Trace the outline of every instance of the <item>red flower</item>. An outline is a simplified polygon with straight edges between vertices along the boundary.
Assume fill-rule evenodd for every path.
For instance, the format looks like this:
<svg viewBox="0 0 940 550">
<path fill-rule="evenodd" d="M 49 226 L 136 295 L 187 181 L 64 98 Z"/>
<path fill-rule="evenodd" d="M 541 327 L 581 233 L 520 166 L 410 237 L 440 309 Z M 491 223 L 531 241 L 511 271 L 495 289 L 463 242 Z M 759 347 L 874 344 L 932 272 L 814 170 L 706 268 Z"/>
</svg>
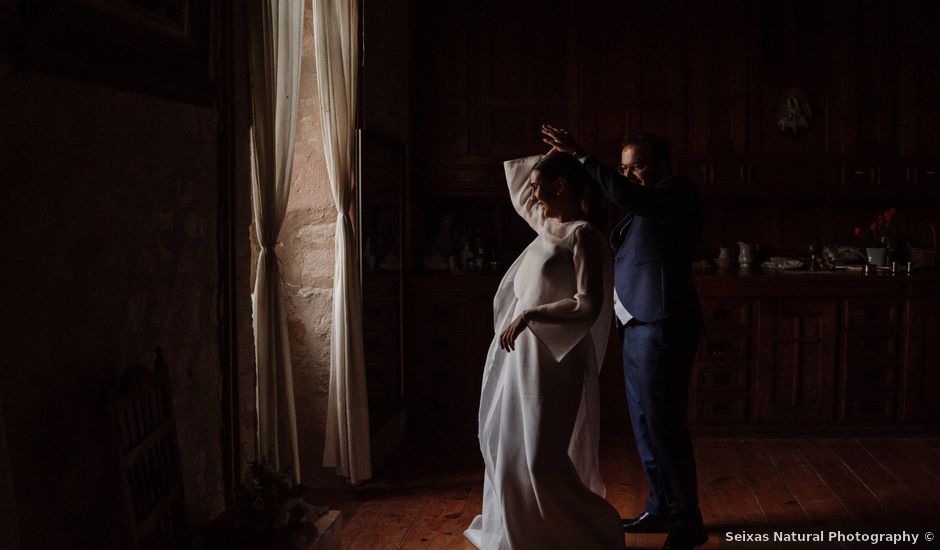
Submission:
<svg viewBox="0 0 940 550">
<path fill-rule="evenodd" d="M 891 233 L 893 233 L 892 221 L 897 212 L 897 208 L 892 207 L 879 214 L 875 219 L 868 227 L 871 232 L 871 237 L 874 242 L 884 242 L 886 238 L 890 238 Z M 864 238 L 862 228 L 856 227 L 854 231 L 855 236 Z"/>
</svg>

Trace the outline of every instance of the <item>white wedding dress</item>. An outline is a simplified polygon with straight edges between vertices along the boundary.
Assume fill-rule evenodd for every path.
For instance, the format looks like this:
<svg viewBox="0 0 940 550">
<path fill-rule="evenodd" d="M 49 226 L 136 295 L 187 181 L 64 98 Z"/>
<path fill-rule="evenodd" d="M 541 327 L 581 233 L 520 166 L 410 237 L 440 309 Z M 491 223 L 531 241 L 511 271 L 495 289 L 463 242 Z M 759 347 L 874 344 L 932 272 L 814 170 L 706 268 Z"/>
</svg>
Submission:
<svg viewBox="0 0 940 550">
<path fill-rule="evenodd" d="M 486 358 L 479 415 L 479 441 L 485 464 L 483 509 L 464 534 L 480 550 L 563 549 L 624 549 L 620 515 L 606 500 L 598 466 L 599 412 L 598 373 L 604 357 L 612 316 L 612 269 L 608 242 L 598 230 L 584 221 L 563 223 L 544 217 L 528 183 L 529 173 L 541 157 L 533 156 L 504 163 L 510 194 L 516 210 L 538 234 L 503 277 L 494 299 L 495 335 Z M 527 309 L 532 320 L 517 339 L 514 352 L 500 350 L 497 337 L 513 319 Z"/>
</svg>

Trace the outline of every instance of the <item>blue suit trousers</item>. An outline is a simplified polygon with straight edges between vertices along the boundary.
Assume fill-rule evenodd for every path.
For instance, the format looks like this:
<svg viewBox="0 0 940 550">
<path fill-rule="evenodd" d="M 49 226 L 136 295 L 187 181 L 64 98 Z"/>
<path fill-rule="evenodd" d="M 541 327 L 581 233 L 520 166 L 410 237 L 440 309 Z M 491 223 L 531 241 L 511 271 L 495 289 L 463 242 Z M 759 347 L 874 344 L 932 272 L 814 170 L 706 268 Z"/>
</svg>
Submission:
<svg viewBox="0 0 940 550">
<path fill-rule="evenodd" d="M 650 488 L 645 511 L 657 516 L 679 518 L 699 515 L 696 472 L 694 453 L 686 423 L 689 391 L 689 380 L 698 342 L 698 331 L 675 319 L 668 318 L 650 323 L 630 323 L 622 329 L 625 384 L 632 425 L 640 459 Z"/>
</svg>

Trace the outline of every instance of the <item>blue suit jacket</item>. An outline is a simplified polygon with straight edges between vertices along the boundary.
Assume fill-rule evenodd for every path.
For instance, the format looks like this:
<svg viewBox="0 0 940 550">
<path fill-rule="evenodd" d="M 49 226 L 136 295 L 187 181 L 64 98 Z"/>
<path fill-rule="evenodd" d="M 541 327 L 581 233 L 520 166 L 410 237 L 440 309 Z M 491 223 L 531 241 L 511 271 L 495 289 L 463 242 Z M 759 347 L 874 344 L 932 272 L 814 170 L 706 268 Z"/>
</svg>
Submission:
<svg viewBox="0 0 940 550">
<path fill-rule="evenodd" d="M 611 237 L 611 244 L 615 252 L 615 285 L 618 297 L 629 312 L 641 322 L 653 322 L 668 318 L 676 318 L 697 331 L 701 330 L 703 324 L 699 302 L 692 275 L 692 263 L 701 229 L 701 200 L 695 185 L 685 177 L 677 175 L 666 177 L 653 187 L 645 187 L 637 184 L 592 157 L 587 157 L 583 167 L 599 185 L 607 199 L 628 213 L 614 228 Z"/>
</svg>

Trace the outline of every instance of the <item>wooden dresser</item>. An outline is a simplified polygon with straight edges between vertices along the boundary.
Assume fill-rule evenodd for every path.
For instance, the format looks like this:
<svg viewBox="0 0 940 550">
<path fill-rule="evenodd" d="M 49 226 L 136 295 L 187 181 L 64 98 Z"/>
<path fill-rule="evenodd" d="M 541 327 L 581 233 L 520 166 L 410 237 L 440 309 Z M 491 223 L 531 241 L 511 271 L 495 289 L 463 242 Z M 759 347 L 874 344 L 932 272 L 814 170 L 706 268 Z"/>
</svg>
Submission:
<svg viewBox="0 0 940 550">
<path fill-rule="evenodd" d="M 828 431 L 892 431 L 932 429 L 940 414 L 940 274 L 863 275 L 857 273 L 755 272 L 715 272 L 696 276 L 706 322 L 706 334 L 702 340 L 692 376 L 689 423 L 698 432 L 810 433 Z M 491 307 L 498 276 L 419 275 L 412 278 L 413 311 L 408 321 L 411 351 L 406 370 L 406 388 L 416 423 L 437 433 L 474 433 L 483 362 L 493 332 Z M 605 369 L 619 369 L 619 341 L 610 345 Z M 617 375 L 605 378 L 616 383 Z"/>
</svg>

